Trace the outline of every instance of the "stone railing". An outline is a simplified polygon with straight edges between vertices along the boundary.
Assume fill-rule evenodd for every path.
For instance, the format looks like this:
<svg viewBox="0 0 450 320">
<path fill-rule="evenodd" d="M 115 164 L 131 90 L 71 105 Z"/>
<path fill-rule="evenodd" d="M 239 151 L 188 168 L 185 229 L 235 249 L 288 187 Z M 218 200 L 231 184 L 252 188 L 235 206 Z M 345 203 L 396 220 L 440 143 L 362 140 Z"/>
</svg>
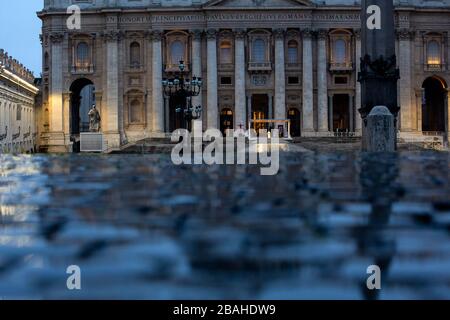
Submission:
<svg viewBox="0 0 450 320">
<path fill-rule="evenodd" d="M 18 139 L 20 137 L 21 133 L 21 128 L 19 125 L 18 129 L 19 129 L 18 133 L 12 135 L 12 141 L 14 141 Z"/>
<path fill-rule="evenodd" d="M 444 71 L 445 67 L 445 65 L 443 64 L 425 64 L 425 71 Z"/>
<path fill-rule="evenodd" d="M 330 71 L 349 71 L 353 70 L 353 63 L 351 62 L 331 62 L 329 65 L 329 66 Z"/>
<path fill-rule="evenodd" d="M 249 71 L 271 71 L 272 69 L 272 63 L 270 62 L 250 62 L 249 61 L 248 66 Z"/>
<path fill-rule="evenodd" d="M 21 63 L 12 57 L 8 55 L 9 54 L 2 49 L 0 49 L 0 68 L 3 68 L 11 72 L 26 81 L 32 84 L 34 81 L 34 76 L 32 72 L 21 64 Z"/>
<path fill-rule="evenodd" d="M 73 65 L 71 69 L 71 73 L 76 74 L 77 74 L 84 73 L 82 74 L 90 73 L 94 73 L 94 65 L 92 64 L 75 64 L 77 65 Z"/>
<path fill-rule="evenodd" d="M 6 139 L 8 135 L 8 126 L 5 126 L 5 132 L 4 134 L 0 134 L 0 141 L 2 141 Z"/>
</svg>

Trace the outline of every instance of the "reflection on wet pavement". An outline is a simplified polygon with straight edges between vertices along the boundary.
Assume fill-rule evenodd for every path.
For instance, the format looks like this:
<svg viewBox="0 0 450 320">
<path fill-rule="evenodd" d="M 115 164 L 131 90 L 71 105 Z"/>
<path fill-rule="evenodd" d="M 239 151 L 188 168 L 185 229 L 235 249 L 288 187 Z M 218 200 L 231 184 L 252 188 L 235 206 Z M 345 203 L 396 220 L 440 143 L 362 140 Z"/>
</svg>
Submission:
<svg viewBox="0 0 450 320">
<path fill-rule="evenodd" d="M 448 153 L 426 152 L 407 152 L 396 154 L 374 155 L 352 153 L 282 153 L 280 174 L 272 177 L 259 175 L 259 168 L 254 166 L 174 166 L 167 155 L 69 156 L 0 156 L 0 298 L 50 299 L 55 298 L 225 299 L 389 299 L 450 298 L 450 161 Z M 382 289 L 377 293 L 366 289 L 367 267 L 374 264 L 382 268 Z M 68 291 L 66 267 L 79 264 L 82 271 L 82 291 Z"/>
</svg>

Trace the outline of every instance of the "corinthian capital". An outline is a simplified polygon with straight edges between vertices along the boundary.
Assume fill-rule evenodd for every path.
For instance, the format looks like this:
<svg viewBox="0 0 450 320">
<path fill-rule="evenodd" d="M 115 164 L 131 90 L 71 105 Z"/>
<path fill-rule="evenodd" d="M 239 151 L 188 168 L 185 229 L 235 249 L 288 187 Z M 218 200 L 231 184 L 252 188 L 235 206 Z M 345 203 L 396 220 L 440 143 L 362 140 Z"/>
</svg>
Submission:
<svg viewBox="0 0 450 320">
<path fill-rule="evenodd" d="M 64 33 L 60 32 L 54 32 L 50 34 L 49 38 L 52 44 L 53 43 L 61 43 L 64 39 Z"/>
<path fill-rule="evenodd" d="M 279 28 L 277 30 L 276 28 L 273 32 L 275 39 L 284 39 L 285 33 L 286 32 L 285 29 Z"/>
<path fill-rule="evenodd" d="M 327 39 L 329 31 L 328 29 L 318 29 L 317 31 L 317 35 L 318 39 L 323 40 Z"/>
<path fill-rule="evenodd" d="M 118 30 L 106 30 L 102 35 L 103 39 L 106 41 L 120 41 L 122 37 L 122 33 Z"/>
<path fill-rule="evenodd" d="M 311 39 L 313 35 L 313 31 L 310 29 L 305 29 L 301 31 L 302 35 L 303 38 L 307 39 Z"/>
<path fill-rule="evenodd" d="M 192 39 L 197 40 L 201 40 L 203 34 L 203 30 L 202 30 L 196 29 L 198 30 L 192 30 L 190 33 L 192 37 Z"/>
<path fill-rule="evenodd" d="M 207 37 L 207 39 L 214 40 L 216 39 L 218 34 L 218 30 L 216 29 L 208 29 L 206 33 Z"/>
<path fill-rule="evenodd" d="M 150 39 L 155 42 L 161 41 L 163 36 L 163 32 L 160 30 L 151 30 L 149 36 L 150 34 Z"/>
<path fill-rule="evenodd" d="M 415 33 L 413 30 L 403 28 L 401 29 L 397 29 L 396 32 L 397 36 L 399 40 L 411 40 Z"/>
<path fill-rule="evenodd" d="M 246 30 L 244 29 L 235 29 L 234 32 L 235 39 L 244 39 L 246 35 Z"/>
</svg>

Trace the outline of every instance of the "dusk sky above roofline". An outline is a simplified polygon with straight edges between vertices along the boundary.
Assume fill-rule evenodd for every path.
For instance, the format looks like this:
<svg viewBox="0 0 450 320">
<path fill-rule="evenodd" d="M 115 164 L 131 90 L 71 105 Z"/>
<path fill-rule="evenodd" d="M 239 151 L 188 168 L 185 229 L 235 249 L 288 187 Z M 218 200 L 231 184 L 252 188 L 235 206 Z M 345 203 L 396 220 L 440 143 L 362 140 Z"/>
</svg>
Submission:
<svg viewBox="0 0 450 320">
<path fill-rule="evenodd" d="M 29 69 L 34 72 L 35 77 L 40 77 L 42 62 L 41 53 L 41 46 L 39 38 L 41 31 L 41 20 L 37 17 L 36 12 L 41 10 L 43 6 L 43 0 L 15 0 L 13 1 L 3 1 L 0 13 L 0 48 L 3 49 Z"/>
</svg>

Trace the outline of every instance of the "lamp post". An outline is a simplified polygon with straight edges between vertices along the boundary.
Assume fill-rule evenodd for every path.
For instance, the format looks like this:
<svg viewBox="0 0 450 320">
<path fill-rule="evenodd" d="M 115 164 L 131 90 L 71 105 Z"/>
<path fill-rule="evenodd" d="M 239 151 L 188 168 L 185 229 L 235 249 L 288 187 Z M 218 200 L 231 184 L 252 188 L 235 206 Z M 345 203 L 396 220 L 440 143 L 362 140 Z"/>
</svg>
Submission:
<svg viewBox="0 0 450 320">
<path fill-rule="evenodd" d="M 199 95 L 203 86 L 203 82 L 202 78 L 193 76 L 192 80 L 186 78 L 185 75 L 186 66 L 183 61 L 180 61 L 179 67 L 179 72 L 176 73 L 174 77 L 169 79 L 163 78 L 162 83 L 164 94 L 167 98 L 177 98 L 184 103 L 176 108 L 176 113 L 182 114 L 183 122 L 183 128 L 186 129 L 191 130 L 192 120 L 200 119 L 202 115 L 202 106 L 192 106 L 192 98 Z"/>
</svg>

